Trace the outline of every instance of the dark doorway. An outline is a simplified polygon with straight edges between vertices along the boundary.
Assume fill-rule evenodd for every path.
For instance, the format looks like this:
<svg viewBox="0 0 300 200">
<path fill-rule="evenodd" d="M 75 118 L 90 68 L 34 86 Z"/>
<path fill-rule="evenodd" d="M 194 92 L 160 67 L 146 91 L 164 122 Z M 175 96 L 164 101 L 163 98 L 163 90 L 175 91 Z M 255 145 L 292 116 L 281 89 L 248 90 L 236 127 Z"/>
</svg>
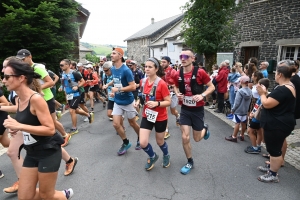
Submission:
<svg viewBox="0 0 300 200">
<path fill-rule="evenodd" d="M 244 63 L 243 63 L 244 65 L 248 63 L 249 59 L 252 57 L 256 57 L 258 60 L 258 55 L 259 47 L 257 46 L 255 47 L 244 47 L 245 56 L 244 59 Z"/>
</svg>

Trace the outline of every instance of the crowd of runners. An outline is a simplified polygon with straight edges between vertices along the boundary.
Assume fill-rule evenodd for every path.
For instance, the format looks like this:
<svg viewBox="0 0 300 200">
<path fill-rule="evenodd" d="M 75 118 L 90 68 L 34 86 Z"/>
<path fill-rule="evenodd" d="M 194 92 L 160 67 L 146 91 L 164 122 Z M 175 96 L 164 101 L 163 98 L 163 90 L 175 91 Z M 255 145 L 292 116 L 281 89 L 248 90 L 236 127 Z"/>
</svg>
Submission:
<svg viewBox="0 0 300 200">
<path fill-rule="evenodd" d="M 171 154 L 168 150 L 168 145 L 166 141 L 170 136 L 168 129 L 168 124 L 173 123 L 173 119 L 169 121 L 168 110 L 174 115 L 174 123 L 179 126 L 182 134 L 182 144 L 186 157 L 186 161 L 180 170 L 181 174 L 188 175 L 194 166 L 190 137 L 192 129 L 193 139 L 197 142 L 208 139 L 210 135 L 207 125 L 204 121 L 204 105 L 212 109 L 217 108 L 215 112 L 222 113 L 229 99 L 230 113 L 227 117 L 237 123 L 232 134 L 224 139 L 233 142 L 244 141 L 244 133 L 247 129 L 252 144 L 245 149 L 245 153 L 259 153 L 263 142 L 265 142 L 269 154 L 263 156 L 271 158 L 265 165 L 258 168 L 264 175 L 257 177 L 262 182 L 278 182 L 278 170 L 284 163 L 284 156 L 286 149 L 286 137 L 293 131 L 295 124 L 295 119 L 299 118 L 299 97 L 300 78 L 297 74 L 299 67 L 299 61 L 283 61 L 278 64 L 275 75 L 275 80 L 279 85 L 268 93 L 270 83 L 267 72 L 268 62 L 262 62 L 259 69 L 257 59 L 252 58 L 244 68 L 238 61 L 230 68 L 230 63 L 227 59 L 218 66 L 214 64 L 212 74 L 207 73 L 202 63 L 195 64 L 195 52 L 188 48 L 183 49 L 179 57 L 180 64 L 172 65 L 170 57 L 164 56 L 159 60 L 153 57 L 149 58 L 141 69 L 135 60 L 124 60 L 124 51 L 120 48 L 113 48 L 111 55 L 111 62 L 102 57 L 98 66 L 90 63 L 78 63 L 65 58 L 58 63 L 62 74 L 58 75 L 46 68 L 45 63 L 33 63 L 33 55 L 27 49 L 22 49 L 14 56 L 7 58 L 3 63 L 3 83 L 10 93 L 7 100 L 0 90 L 0 141 L 3 146 L 8 148 L 7 154 L 10 158 L 17 176 L 16 181 L 12 186 L 4 189 L 4 193 L 18 193 L 18 199 L 69 199 L 75 194 L 71 188 L 60 191 L 55 190 L 55 185 L 61 160 L 66 163 L 65 176 L 72 174 L 78 161 L 77 157 L 71 156 L 63 147 L 67 146 L 72 136 L 78 132 L 77 123 L 77 114 L 83 116 L 85 122 L 94 123 L 94 103 L 102 101 L 103 107 L 107 107 L 107 115 L 121 140 L 121 146 L 116 153 L 121 156 L 126 153 L 131 146 L 135 144 L 135 150 L 143 150 L 147 157 L 145 167 L 147 171 L 151 170 L 159 158 L 159 153 L 155 151 L 149 141 L 150 133 L 154 127 L 156 142 L 162 152 L 162 166 L 167 169 L 170 165 Z M 72 128 L 67 132 L 59 121 L 66 108 L 71 116 Z M 137 137 L 135 142 L 129 141 L 126 132 L 123 121 L 126 117 Z M 66 100 L 66 105 L 56 101 L 56 92 L 64 93 Z M 26 150 L 25 158 L 19 155 L 22 148 Z M 17 113 L 13 119 L 8 113 Z M 213 100 L 212 105 L 208 102 L 211 96 Z M 179 104 L 181 108 L 180 113 L 176 110 Z M 0 170 L 0 178 L 4 176 Z M 141 117 L 141 123 L 136 123 Z M 62 83 L 56 88 L 58 82 Z"/>
</svg>

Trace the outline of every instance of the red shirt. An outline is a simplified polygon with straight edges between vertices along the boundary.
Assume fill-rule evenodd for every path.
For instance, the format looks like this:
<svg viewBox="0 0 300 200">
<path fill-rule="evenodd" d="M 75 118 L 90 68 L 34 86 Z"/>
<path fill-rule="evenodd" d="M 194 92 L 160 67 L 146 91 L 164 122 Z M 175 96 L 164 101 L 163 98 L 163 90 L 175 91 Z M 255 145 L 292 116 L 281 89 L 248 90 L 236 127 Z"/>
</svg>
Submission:
<svg viewBox="0 0 300 200">
<path fill-rule="evenodd" d="M 165 76 L 161 78 L 169 85 L 174 85 L 174 80 L 171 78 L 176 74 L 176 70 L 175 70 L 170 66 L 169 66 L 163 71 L 165 72 Z"/>
<path fill-rule="evenodd" d="M 87 78 L 89 74 L 89 72 L 85 69 L 84 69 L 81 71 L 79 72 L 81 73 L 84 80 L 86 81 Z M 89 85 L 87 84 L 89 83 L 85 82 L 83 86 L 85 87 Z"/>
<path fill-rule="evenodd" d="M 160 80 L 156 89 L 156 101 L 163 101 L 165 97 L 169 96 L 170 94 L 166 83 L 164 80 Z M 157 107 L 151 110 L 158 112 L 158 117 L 157 115 L 156 121 L 163 121 L 168 119 L 167 111 L 166 107 Z M 148 83 L 148 78 L 146 78 L 145 87 L 144 85 L 143 94 L 147 95 L 146 96 L 146 103 L 149 99 L 149 94 L 152 88 L 153 84 L 153 82 L 150 86 Z M 144 105 L 143 113 L 143 117 L 147 117 L 145 113 L 145 109 L 148 108 L 147 105 Z M 140 85 L 142 85 L 142 79 L 140 82 Z"/>
<path fill-rule="evenodd" d="M 193 96 L 191 89 L 190 83 L 194 67 L 193 67 L 191 71 L 187 73 L 184 73 L 184 77 L 185 91 L 187 93 L 183 95 L 186 96 Z M 210 82 L 211 81 L 209 76 L 208 75 L 204 70 L 199 68 L 198 71 L 197 75 L 196 80 L 198 84 L 206 84 Z M 180 75 L 180 71 L 177 71 L 177 72 L 173 78 L 173 80 L 178 80 L 177 81 L 175 81 L 175 85 L 178 89 L 179 88 L 179 84 L 178 79 Z M 204 106 L 205 102 L 202 100 L 203 101 L 196 102 L 196 106 L 188 106 L 191 107 L 199 107 Z M 182 101 L 179 101 L 179 104 L 182 105 Z"/>
<path fill-rule="evenodd" d="M 88 80 L 91 80 L 91 82 L 88 82 L 88 85 L 91 86 L 98 85 L 99 80 L 98 76 L 96 72 L 92 72 L 92 73 L 88 75 Z"/>
</svg>

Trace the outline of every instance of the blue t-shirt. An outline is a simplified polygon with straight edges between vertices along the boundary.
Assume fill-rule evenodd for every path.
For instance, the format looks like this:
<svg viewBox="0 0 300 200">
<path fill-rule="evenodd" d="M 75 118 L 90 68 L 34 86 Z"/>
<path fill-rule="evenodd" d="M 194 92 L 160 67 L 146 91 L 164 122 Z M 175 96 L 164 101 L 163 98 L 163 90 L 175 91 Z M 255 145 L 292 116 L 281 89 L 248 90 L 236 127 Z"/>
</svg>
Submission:
<svg viewBox="0 0 300 200">
<path fill-rule="evenodd" d="M 78 80 L 82 80 L 80 79 L 82 78 L 80 73 L 76 73 L 76 76 L 79 76 L 75 78 L 74 75 L 75 74 L 73 70 L 69 70 L 71 71 L 67 74 L 64 72 L 63 72 L 61 80 L 62 80 L 62 86 L 66 94 L 73 94 L 73 97 L 77 97 L 81 95 L 80 94 L 79 90 L 75 91 L 71 89 L 75 86 L 78 86 Z"/>
<path fill-rule="evenodd" d="M 113 76 L 112 75 L 108 76 L 107 77 L 104 73 L 102 79 L 103 80 L 107 79 L 106 80 L 106 83 L 103 84 L 105 84 L 109 83 L 113 80 Z M 108 86 L 107 91 L 108 94 L 110 93 L 111 93 L 111 90 L 112 86 Z M 108 98 L 110 101 L 114 101 L 114 97 L 110 97 L 109 94 L 108 97 Z"/>
<path fill-rule="evenodd" d="M 256 103 L 259 107 L 261 105 L 261 101 L 260 97 L 259 97 L 256 102 Z M 259 123 L 260 123 L 260 121 L 253 117 L 252 120 L 252 122 Z"/>
<path fill-rule="evenodd" d="M 262 73 L 264 78 L 268 78 L 268 73 L 266 69 L 264 70 L 262 70 L 261 73 Z"/>
<path fill-rule="evenodd" d="M 129 85 L 129 82 L 133 82 L 134 80 L 132 73 L 132 71 L 124 64 L 118 69 L 114 66 L 111 68 L 111 70 L 113 76 L 114 86 L 116 86 L 116 84 L 121 84 L 123 88 Z M 115 94 L 114 101 L 119 105 L 127 105 L 131 104 L 134 100 L 134 96 L 133 96 L 132 92 L 116 92 Z"/>
</svg>

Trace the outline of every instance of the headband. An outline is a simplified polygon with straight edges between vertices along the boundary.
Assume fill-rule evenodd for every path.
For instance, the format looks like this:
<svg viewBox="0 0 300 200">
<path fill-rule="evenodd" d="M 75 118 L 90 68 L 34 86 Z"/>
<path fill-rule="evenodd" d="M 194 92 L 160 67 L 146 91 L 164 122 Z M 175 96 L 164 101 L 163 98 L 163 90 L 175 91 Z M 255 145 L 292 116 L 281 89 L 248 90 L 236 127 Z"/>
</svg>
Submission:
<svg viewBox="0 0 300 200">
<path fill-rule="evenodd" d="M 152 58 L 150 58 L 146 61 L 151 61 L 152 62 L 159 68 L 160 65 L 159 64 L 156 59 L 155 59 L 151 57 Z"/>
</svg>

